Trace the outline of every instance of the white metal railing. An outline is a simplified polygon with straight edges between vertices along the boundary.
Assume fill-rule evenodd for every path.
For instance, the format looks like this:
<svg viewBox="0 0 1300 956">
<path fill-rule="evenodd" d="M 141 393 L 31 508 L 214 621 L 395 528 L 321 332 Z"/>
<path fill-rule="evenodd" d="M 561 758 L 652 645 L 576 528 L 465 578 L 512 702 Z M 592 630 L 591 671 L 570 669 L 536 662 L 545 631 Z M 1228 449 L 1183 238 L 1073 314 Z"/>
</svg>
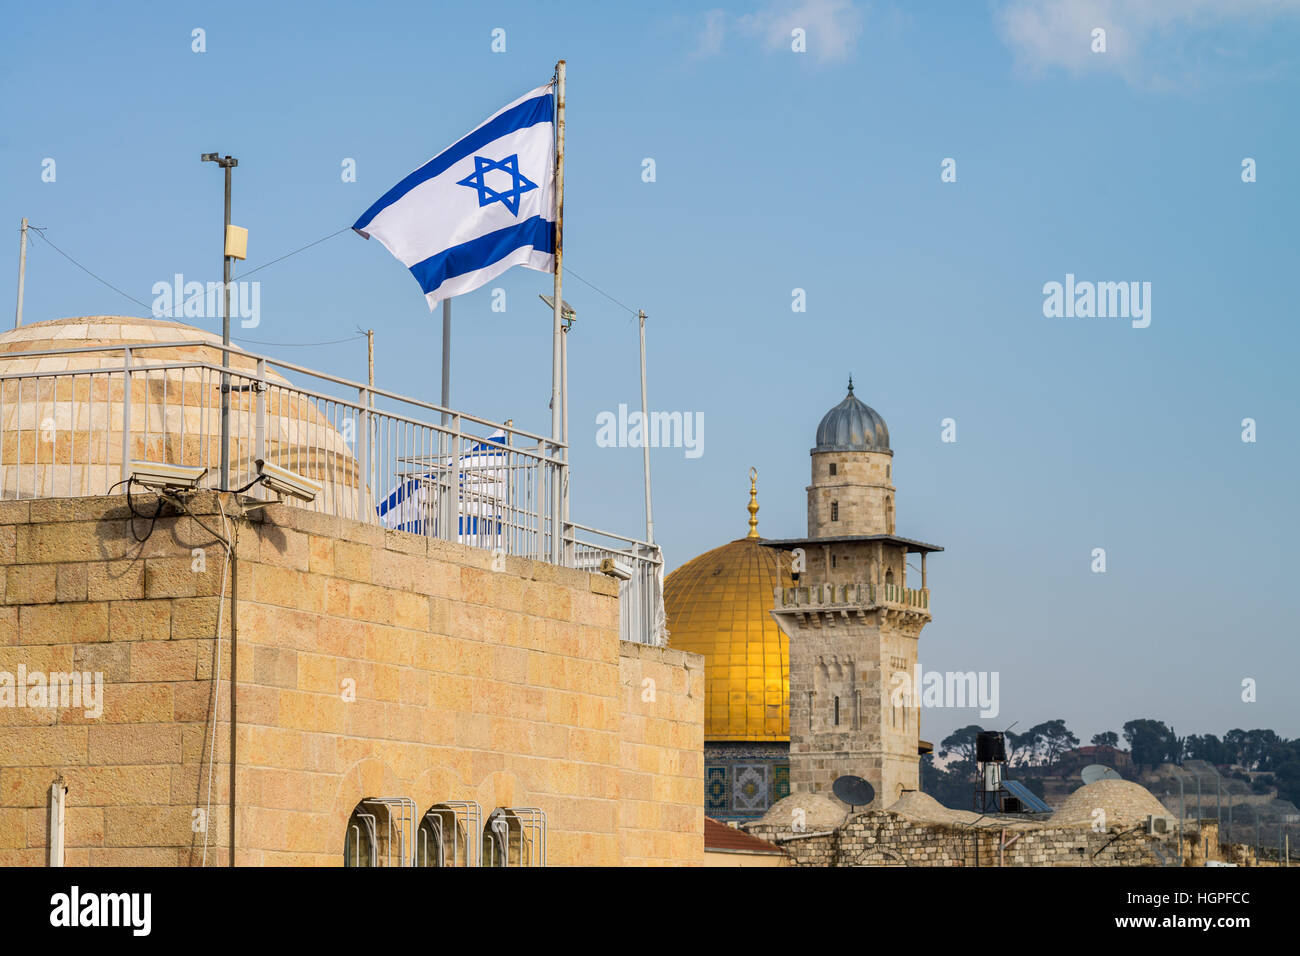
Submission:
<svg viewBox="0 0 1300 956">
<path fill-rule="evenodd" d="M 580 525 L 569 524 L 570 534 L 567 551 L 571 554 L 570 565 L 586 571 L 600 572 L 604 559 L 611 559 L 629 576 L 620 581 L 620 633 L 623 639 L 658 645 L 666 644 L 668 636 L 663 601 L 663 558 L 658 546 Z M 592 537 L 602 538 L 609 543 L 603 544 L 584 539 Z"/>
<path fill-rule="evenodd" d="M 0 499 L 107 495 L 129 478 L 132 459 L 207 467 L 202 487 L 217 488 L 220 481 L 221 381 L 228 374 L 230 488 L 241 489 L 255 479 L 260 458 L 322 483 L 323 490 L 311 504 L 289 501 L 295 506 L 527 558 L 549 560 L 558 552 L 563 565 L 598 571 L 601 558 L 612 557 L 631 572 L 621 588 L 622 638 L 645 643 L 659 643 L 658 609 L 662 607 L 662 560 L 658 547 L 575 524 L 556 542 L 555 492 L 566 476 L 565 446 L 542 435 L 232 347 L 229 364 L 222 364 L 220 344 L 199 340 L 0 353 Z M 609 540 L 607 545 L 578 540 L 579 533 Z M 291 384 L 284 372 L 310 384 Z"/>
</svg>

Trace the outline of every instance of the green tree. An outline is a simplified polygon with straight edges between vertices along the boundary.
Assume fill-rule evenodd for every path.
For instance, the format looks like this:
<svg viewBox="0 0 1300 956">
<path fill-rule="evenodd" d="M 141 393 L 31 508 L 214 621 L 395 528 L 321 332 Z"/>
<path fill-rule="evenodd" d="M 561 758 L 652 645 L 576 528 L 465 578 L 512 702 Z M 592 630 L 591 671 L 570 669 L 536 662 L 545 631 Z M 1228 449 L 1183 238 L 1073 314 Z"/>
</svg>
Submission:
<svg viewBox="0 0 1300 956">
<path fill-rule="evenodd" d="M 976 739 L 978 734 L 983 732 L 983 728 L 978 725 L 969 725 L 954 732 L 940 742 L 940 757 L 956 756 L 959 763 L 968 765 L 972 770 L 976 763 Z"/>
<path fill-rule="evenodd" d="M 1160 721 L 1149 719 L 1134 719 L 1123 724 L 1123 734 L 1131 752 L 1135 763 L 1151 766 L 1165 762 L 1178 762 L 1181 758 L 1183 741 L 1176 736 L 1173 730 Z"/>
<path fill-rule="evenodd" d="M 1119 736 L 1114 732 L 1108 731 L 1103 733 L 1095 734 L 1091 739 L 1091 744 L 1095 746 L 1117 748 L 1119 741 Z"/>
<path fill-rule="evenodd" d="M 1191 735 L 1186 738 L 1186 754 L 1188 758 L 1203 760 L 1216 765 L 1230 763 L 1232 755 L 1230 749 L 1212 733 L 1204 736 Z"/>
<path fill-rule="evenodd" d="M 1023 768 L 1035 765 L 1042 742 L 1041 736 L 1034 727 L 1020 734 L 1012 733 L 1007 733 L 1008 763 L 1015 766 Z"/>
<path fill-rule="evenodd" d="M 1057 719 L 1044 722 L 1031 729 L 1030 733 L 1037 733 L 1041 743 L 1045 766 L 1054 766 L 1063 754 L 1079 745 L 1079 738 L 1068 730 L 1063 719 Z"/>
</svg>

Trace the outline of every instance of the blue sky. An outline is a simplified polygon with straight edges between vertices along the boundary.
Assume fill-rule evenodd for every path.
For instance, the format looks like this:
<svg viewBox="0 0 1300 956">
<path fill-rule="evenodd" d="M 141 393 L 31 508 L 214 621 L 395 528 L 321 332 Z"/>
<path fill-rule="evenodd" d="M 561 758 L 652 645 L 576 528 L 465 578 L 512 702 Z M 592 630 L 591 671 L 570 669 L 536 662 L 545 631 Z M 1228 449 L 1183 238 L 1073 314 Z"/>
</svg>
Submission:
<svg viewBox="0 0 1300 956">
<path fill-rule="evenodd" d="M 198 155 L 213 150 L 236 155 L 234 221 L 250 229 L 249 269 L 349 225 L 390 185 L 508 101 L 547 80 L 558 57 L 569 60 L 566 263 L 621 302 L 648 312 L 651 408 L 704 414 L 704 455 L 654 451 L 656 530 L 672 567 L 745 531 L 748 467 L 760 470 L 760 531 L 772 538 L 803 534 L 809 449 L 819 417 L 842 398 L 847 377 L 890 424 L 900 533 L 947 546 L 929 562 L 934 616 L 921 641 L 926 669 L 1000 671 L 1002 726 L 1062 717 L 1084 738 L 1138 716 L 1165 719 L 1181 734 L 1266 726 L 1297 736 L 1297 474 L 1294 295 L 1300 2 L 1117 1 L 738 4 L 187 4 L 28 4 L 7 13 L 0 68 L 7 119 L 0 129 L 0 222 L 27 217 L 88 268 L 145 303 L 158 280 L 219 278 L 220 173 Z M 321 342 L 376 328 L 378 379 L 383 386 L 436 401 L 439 330 L 410 275 L 378 245 L 346 233 L 262 271 L 262 342 Z M 570 349 L 573 516 L 583 523 L 636 534 L 642 526 L 639 450 L 596 447 L 596 415 L 639 402 L 636 323 L 630 314 L 571 278 L 565 296 L 580 312 Z M 489 288 L 455 300 L 453 405 L 544 432 L 549 424 L 548 276 L 517 269 L 500 279 L 508 311 L 493 314 Z M 27 321 L 82 314 L 145 312 L 34 241 L 28 264 Z M 1152 283 L 1152 323 L 1043 317 L 1043 283 L 1079 279 Z M 357 379 L 366 373 L 359 340 L 324 347 L 249 347 Z M 935 740 L 978 717 L 970 710 L 926 712 L 922 734 Z M 0 301 L 13 301 L 15 269 L 0 270 Z M 1241 702 L 1242 679 L 1258 680 L 1258 702 Z M 940 442 L 940 421 L 956 419 L 957 442 Z M 1107 573 L 1089 570 L 1095 547 L 1107 549 Z M 939 181 L 944 158 L 956 159 L 957 182 Z M 1090 50 L 1096 26 L 1107 30 L 1107 53 Z M 1258 441 L 1241 442 L 1245 417 L 1257 420 Z M 1256 160 L 1257 182 L 1241 182 L 1243 158 Z M 206 31 L 206 53 L 191 52 L 193 28 Z M 806 290 L 807 312 L 791 312 L 794 288 Z M 493 29 L 505 29 L 506 53 L 491 52 Z M 806 31 L 807 52 L 790 49 L 794 27 Z M 43 159 L 56 160 L 56 182 L 41 181 Z M 345 158 L 356 160 L 357 183 L 339 176 Z M 642 182 L 644 159 L 655 160 L 656 181 Z"/>
</svg>

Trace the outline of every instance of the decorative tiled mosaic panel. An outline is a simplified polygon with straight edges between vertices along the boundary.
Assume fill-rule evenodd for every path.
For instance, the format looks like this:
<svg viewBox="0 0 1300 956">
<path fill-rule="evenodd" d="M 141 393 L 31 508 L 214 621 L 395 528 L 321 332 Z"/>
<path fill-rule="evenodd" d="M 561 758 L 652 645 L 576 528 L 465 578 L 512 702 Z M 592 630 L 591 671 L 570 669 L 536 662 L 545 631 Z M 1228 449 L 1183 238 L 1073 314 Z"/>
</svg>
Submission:
<svg viewBox="0 0 1300 956">
<path fill-rule="evenodd" d="M 736 764 L 733 769 L 732 802 L 733 809 L 739 813 L 762 813 L 771 805 L 770 776 L 770 764 Z"/>
<path fill-rule="evenodd" d="M 729 810 L 727 779 L 727 768 L 723 766 L 708 766 L 706 770 L 705 786 L 706 814 L 715 818 L 727 815 Z"/>
</svg>

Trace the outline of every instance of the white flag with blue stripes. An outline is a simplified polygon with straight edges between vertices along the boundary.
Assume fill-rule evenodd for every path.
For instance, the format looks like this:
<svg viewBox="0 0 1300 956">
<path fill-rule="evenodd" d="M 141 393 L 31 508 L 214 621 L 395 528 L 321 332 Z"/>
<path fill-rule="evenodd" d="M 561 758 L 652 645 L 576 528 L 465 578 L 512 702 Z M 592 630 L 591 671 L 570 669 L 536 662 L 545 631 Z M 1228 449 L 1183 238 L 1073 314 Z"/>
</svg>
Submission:
<svg viewBox="0 0 1300 956">
<path fill-rule="evenodd" d="M 368 209 L 352 227 L 365 238 L 376 237 L 417 278 L 431 310 L 442 300 L 477 289 L 517 264 L 541 271 L 554 271 L 555 198 L 554 83 L 533 90 L 503 108 L 477 128 L 404 178 Z"/>
</svg>

